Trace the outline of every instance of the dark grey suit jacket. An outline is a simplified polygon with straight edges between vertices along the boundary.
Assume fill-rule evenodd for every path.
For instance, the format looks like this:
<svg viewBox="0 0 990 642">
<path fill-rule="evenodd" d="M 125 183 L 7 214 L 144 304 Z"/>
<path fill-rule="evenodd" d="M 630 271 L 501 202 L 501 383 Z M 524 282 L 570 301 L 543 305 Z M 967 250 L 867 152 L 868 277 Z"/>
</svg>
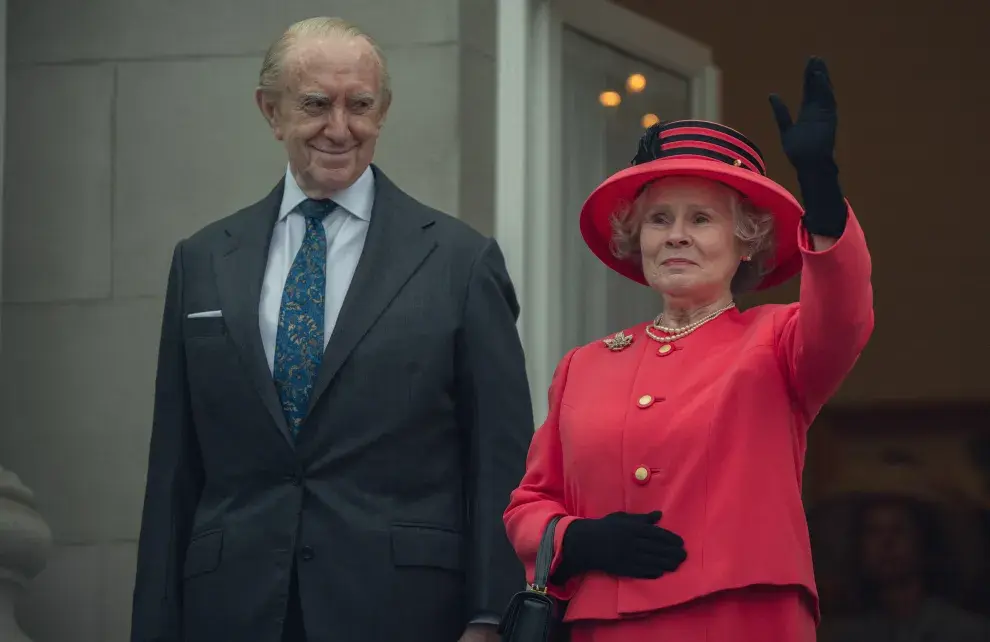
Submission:
<svg viewBox="0 0 990 642">
<path fill-rule="evenodd" d="M 533 425 L 523 354 L 515 325 L 519 309 L 498 245 L 455 219 L 416 202 L 375 169 L 376 196 L 365 248 L 319 370 L 307 419 L 295 441 L 290 437 L 261 343 L 258 316 L 260 290 L 283 187 L 282 182 L 261 201 L 196 233 L 176 246 L 170 271 L 162 328 L 149 465 L 133 607 L 132 642 L 278 642 L 285 613 L 292 565 L 297 563 L 300 597 L 309 639 L 314 642 L 453 642 L 478 613 L 501 613 L 511 594 L 524 586 L 523 572 L 508 542 L 501 517 L 511 491 L 521 479 Z M 220 309 L 223 318 L 187 318 L 190 313 Z"/>
</svg>

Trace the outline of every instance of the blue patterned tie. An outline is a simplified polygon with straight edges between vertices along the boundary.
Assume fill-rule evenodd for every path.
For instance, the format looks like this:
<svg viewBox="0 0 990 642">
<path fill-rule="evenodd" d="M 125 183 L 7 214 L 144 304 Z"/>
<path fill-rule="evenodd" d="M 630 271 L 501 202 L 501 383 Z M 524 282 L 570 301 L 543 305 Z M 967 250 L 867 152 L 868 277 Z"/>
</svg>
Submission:
<svg viewBox="0 0 990 642">
<path fill-rule="evenodd" d="M 314 381 L 324 350 L 324 334 L 327 240 L 322 220 L 336 208 L 334 201 L 309 199 L 298 205 L 298 211 L 306 218 L 306 234 L 289 272 L 283 292 L 278 322 L 273 371 L 275 383 L 290 430 L 296 436 L 306 413 Z"/>
</svg>

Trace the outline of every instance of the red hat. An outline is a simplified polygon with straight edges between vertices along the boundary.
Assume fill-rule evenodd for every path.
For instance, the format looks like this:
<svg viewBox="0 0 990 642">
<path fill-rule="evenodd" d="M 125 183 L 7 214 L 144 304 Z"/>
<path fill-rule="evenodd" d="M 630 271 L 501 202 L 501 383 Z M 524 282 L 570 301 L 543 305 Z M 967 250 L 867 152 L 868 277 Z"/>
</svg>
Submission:
<svg viewBox="0 0 990 642">
<path fill-rule="evenodd" d="M 766 167 L 759 149 L 742 134 L 724 125 L 701 120 L 683 120 L 660 123 L 653 126 L 645 134 L 633 166 L 618 172 L 607 179 L 593 191 L 583 206 L 580 217 L 580 229 L 586 244 L 605 265 L 631 280 L 646 285 L 640 262 L 615 257 L 612 250 L 613 230 L 611 220 L 621 206 L 632 204 L 646 184 L 659 179 L 674 176 L 692 176 L 720 182 L 740 192 L 757 207 L 771 213 L 774 217 L 775 257 L 756 289 L 765 289 L 785 282 L 801 270 L 802 260 L 798 245 L 798 229 L 804 209 L 790 192 L 766 176 Z"/>
</svg>

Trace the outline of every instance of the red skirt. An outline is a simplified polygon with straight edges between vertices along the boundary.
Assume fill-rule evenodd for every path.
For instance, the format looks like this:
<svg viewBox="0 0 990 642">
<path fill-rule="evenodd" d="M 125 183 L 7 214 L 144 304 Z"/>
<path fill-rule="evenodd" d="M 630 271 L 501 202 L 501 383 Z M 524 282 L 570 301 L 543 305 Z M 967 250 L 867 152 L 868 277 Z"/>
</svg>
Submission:
<svg viewBox="0 0 990 642">
<path fill-rule="evenodd" d="M 586 620 L 572 622 L 571 642 L 629 642 L 637 640 L 666 642 L 816 642 L 816 625 L 808 596 L 804 589 L 797 587 L 756 586 L 718 593 L 639 617 L 616 620 Z"/>
</svg>

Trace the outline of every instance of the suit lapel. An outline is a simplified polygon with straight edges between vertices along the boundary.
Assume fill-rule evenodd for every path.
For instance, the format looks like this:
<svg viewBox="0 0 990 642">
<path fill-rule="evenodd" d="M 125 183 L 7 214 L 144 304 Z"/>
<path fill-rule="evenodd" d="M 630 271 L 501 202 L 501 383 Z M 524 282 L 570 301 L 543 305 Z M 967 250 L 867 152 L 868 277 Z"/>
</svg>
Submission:
<svg viewBox="0 0 990 642">
<path fill-rule="evenodd" d="M 423 213 L 428 211 L 397 188 L 378 168 L 373 166 L 375 174 L 375 197 L 369 229 L 364 248 L 332 335 L 327 346 L 310 400 L 309 409 L 310 413 L 319 398 L 327 389 L 340 368 L 377 319 L 435 247 L 436 242 L 425 230 L 433 225 L 434 219 Z"/>
<path fill-rule="evenodd" d="M 215 256 L 215 265 L 219 295 L 228 331 L 263 402 L 279 429 L 290 445 L 294 443 L 281 406 L 261 340 L 258 309 L 271 238 L 281 201 L 284 187 L 284 178 L 267 197 L 231 219 L 226 229 L 226 245 Z"/>
</svg>

